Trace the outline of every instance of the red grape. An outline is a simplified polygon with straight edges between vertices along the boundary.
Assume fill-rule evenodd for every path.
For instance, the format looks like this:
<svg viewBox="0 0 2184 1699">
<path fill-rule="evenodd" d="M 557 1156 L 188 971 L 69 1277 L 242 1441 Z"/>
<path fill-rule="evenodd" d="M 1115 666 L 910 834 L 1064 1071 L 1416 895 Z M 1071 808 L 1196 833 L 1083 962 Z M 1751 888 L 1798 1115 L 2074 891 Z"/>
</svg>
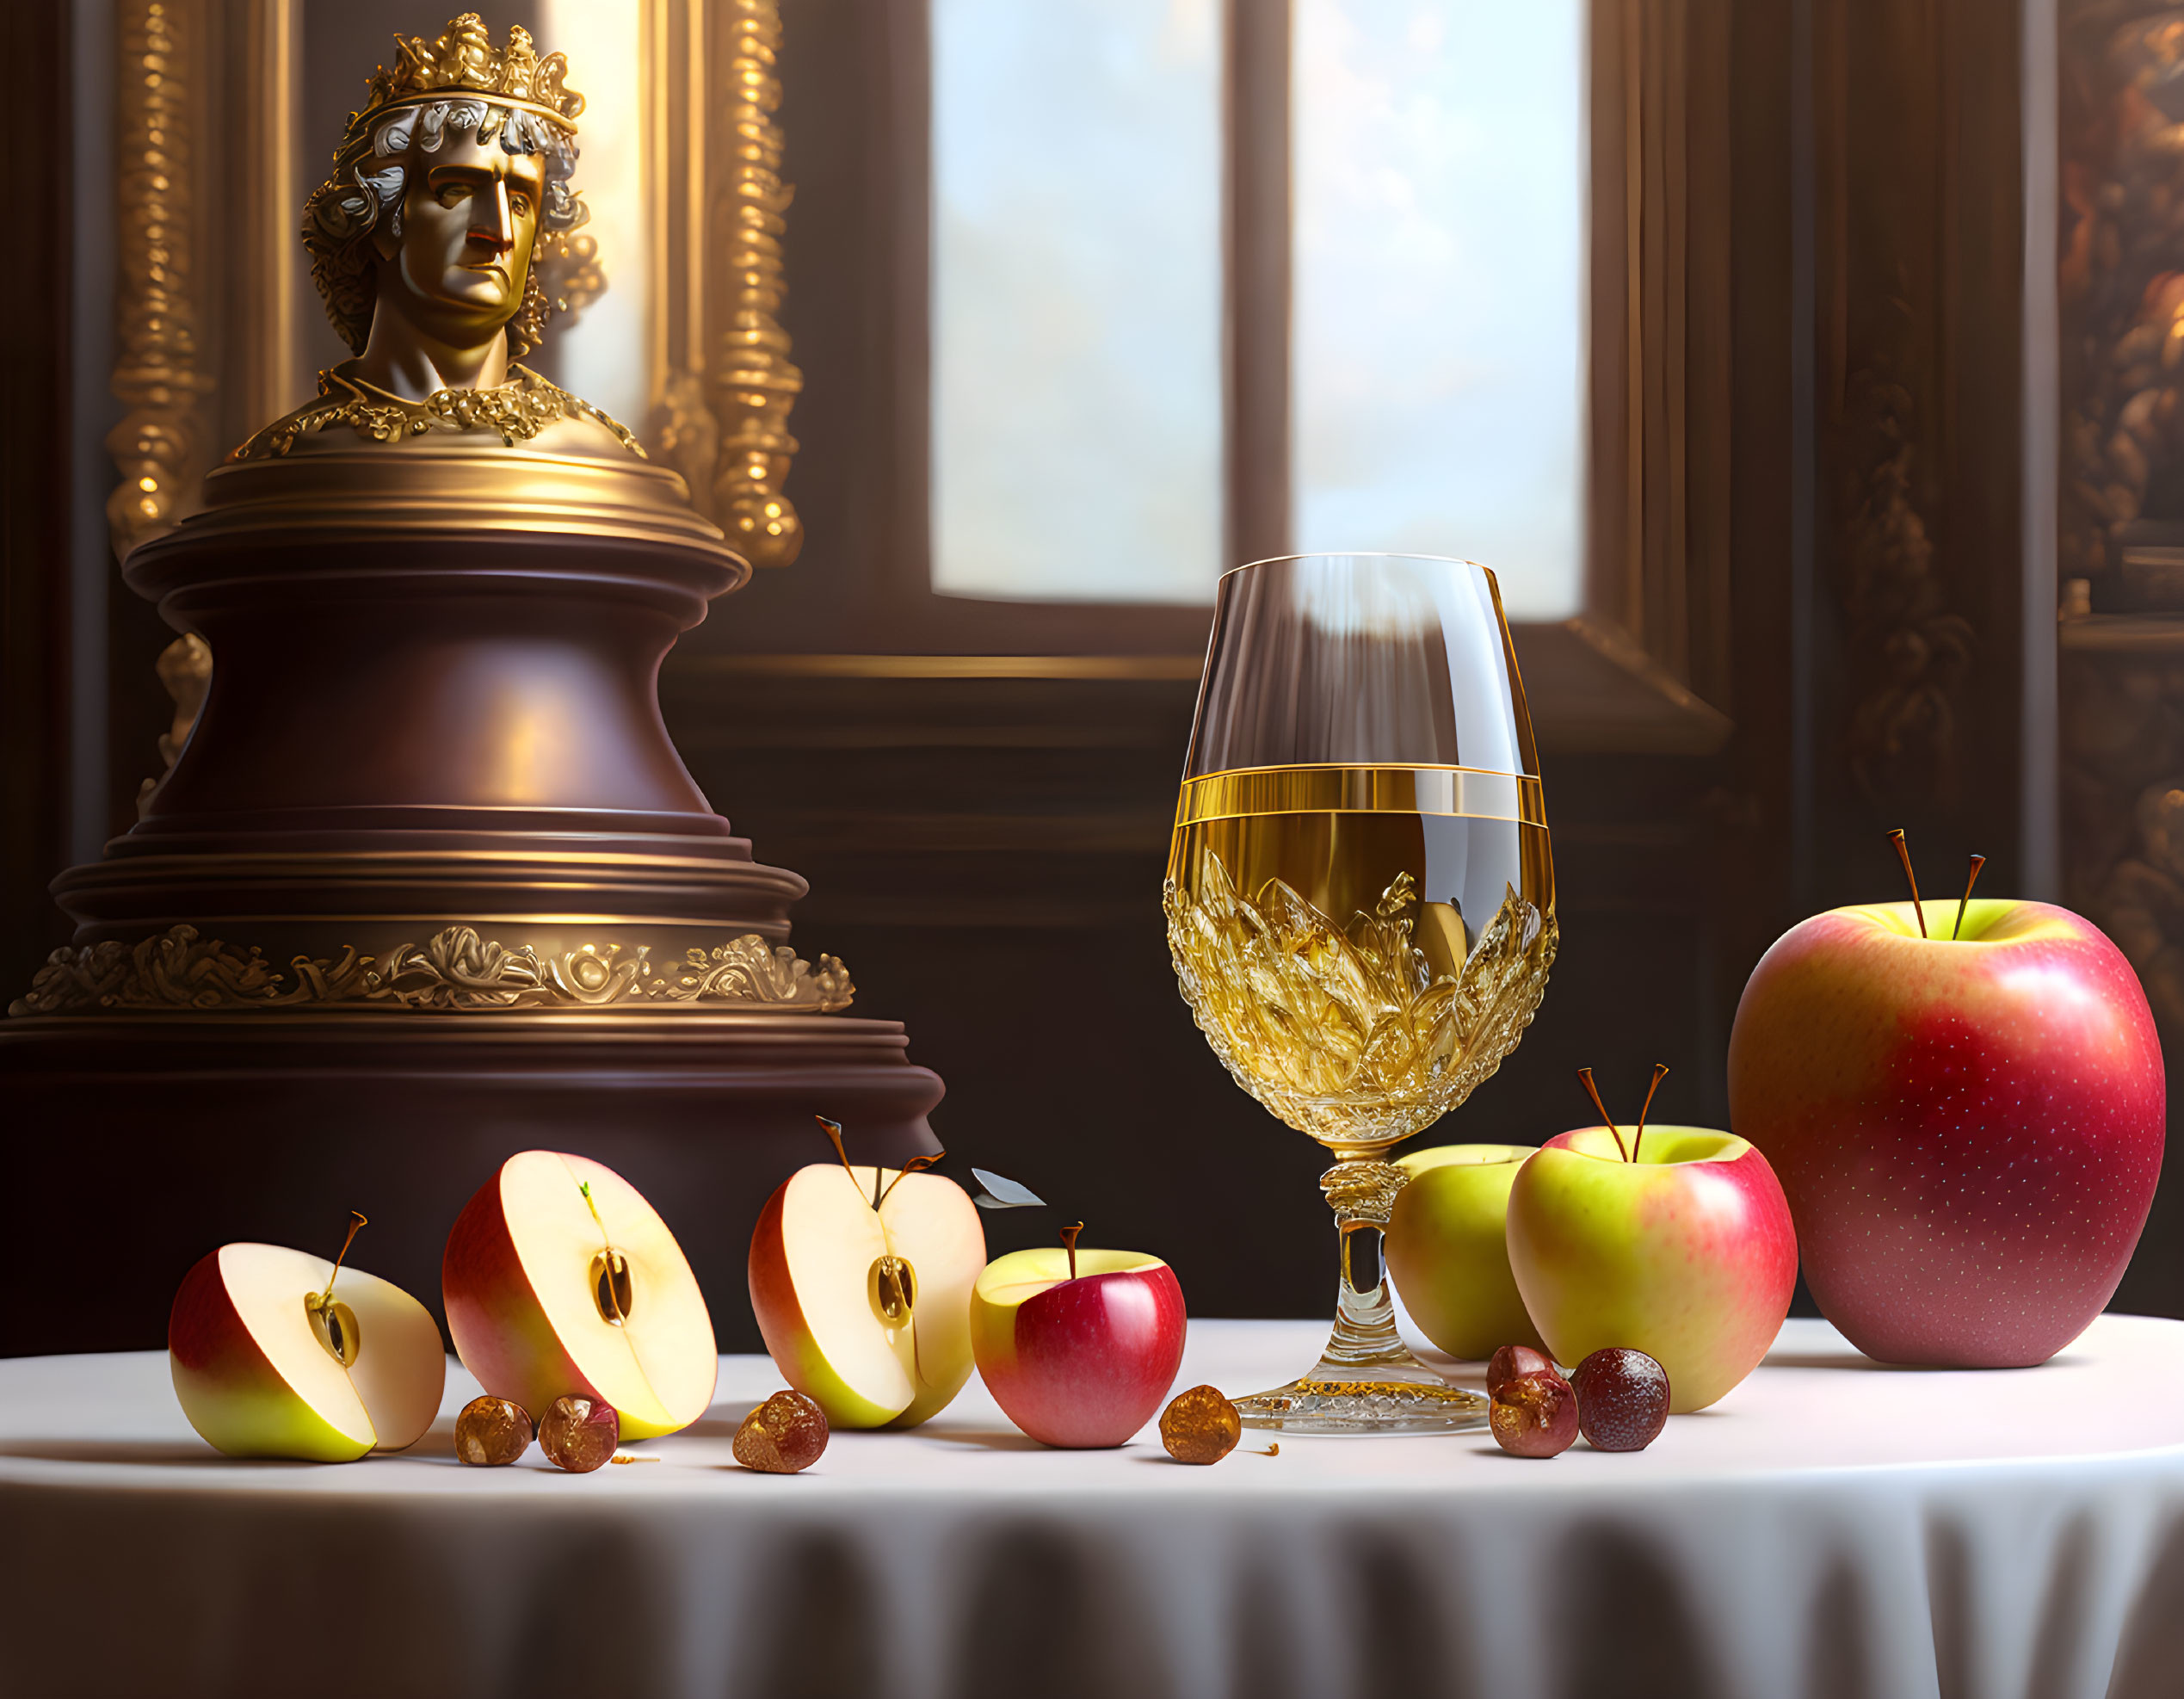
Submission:
<svg viewBox="0 0 2184 1699">
<path fill-rule="evenodd" d="M 1589 1354 L 1570 1377 L 1579 1403 L 1581 1430 L 1590 1446 L 1605 1451 L 1634 1451 L 1644 1449 L 1663 1432 L 1670 1406 L 1672 1388 L 1663 1367 L 1649 1355 L 1632 1348 L 1605 1347 Z"/>
</svg>

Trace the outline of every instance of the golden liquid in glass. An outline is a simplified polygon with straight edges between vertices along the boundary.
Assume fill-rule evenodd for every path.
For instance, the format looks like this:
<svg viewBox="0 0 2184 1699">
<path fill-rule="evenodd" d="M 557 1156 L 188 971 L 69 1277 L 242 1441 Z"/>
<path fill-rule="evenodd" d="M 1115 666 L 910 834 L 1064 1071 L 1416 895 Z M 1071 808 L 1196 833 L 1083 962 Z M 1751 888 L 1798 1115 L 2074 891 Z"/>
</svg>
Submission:
<svg viewBox="0 0 2184 1699">
<path fill-rule="evenodd" d="M 1171 847 L 1163 900 L 1172 955 L 1184 998 L 1215 1052 L 1242 1086 L 1286 1122 L 1333 1146 L 1382 1146 L 1418 1130 L 1461 1103 L 1515 1046 L 1539 1004 L 1557 946 L 1552 856 L 1536 781 L 1460 769 L 1318 766 L 1223 774 L 1186 782 Z"/>
</svg>

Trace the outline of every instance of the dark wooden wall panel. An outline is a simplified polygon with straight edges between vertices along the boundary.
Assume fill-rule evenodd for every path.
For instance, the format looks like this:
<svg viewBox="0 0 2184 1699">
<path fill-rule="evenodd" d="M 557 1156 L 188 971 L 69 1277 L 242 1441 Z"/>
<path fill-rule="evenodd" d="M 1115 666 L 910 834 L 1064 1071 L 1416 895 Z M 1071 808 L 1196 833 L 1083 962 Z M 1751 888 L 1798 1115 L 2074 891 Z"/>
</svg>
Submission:
<svg viewBox="0 0 2184 1699">
<path fill-rule="evenodd" d="M 0 74 L 6 80 L 0 110 L 0 156 L 9 182 L 9 214 L 15 257 L 0 270 L 0 984 L 20 987 L 50 949 L 67 940 L 67 926 L 45 896 L 46 883 L 67 862 L 70 541 L 69 463 L 71 201 L 69 8 L 59 0 L 17 0 L 0 10 Z"/>
</svg>

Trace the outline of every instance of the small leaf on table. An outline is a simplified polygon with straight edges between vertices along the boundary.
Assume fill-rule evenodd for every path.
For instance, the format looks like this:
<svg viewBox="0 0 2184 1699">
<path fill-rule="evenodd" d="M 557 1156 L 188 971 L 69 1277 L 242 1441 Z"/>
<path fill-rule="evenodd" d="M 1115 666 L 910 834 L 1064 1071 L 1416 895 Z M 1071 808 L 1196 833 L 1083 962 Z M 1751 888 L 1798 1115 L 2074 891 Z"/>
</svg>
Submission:
<svg viewBox="0 0 2184 1699">
<path fill-rule="evenodd" d="M 1021 1183 L 974 1166 L 971 1172 L 982 1189 L 973 1200 L 979 1208 L 996 1209 L 1030 1207 L 1045 1207 L 1045 1201 Z"/>
</svg>

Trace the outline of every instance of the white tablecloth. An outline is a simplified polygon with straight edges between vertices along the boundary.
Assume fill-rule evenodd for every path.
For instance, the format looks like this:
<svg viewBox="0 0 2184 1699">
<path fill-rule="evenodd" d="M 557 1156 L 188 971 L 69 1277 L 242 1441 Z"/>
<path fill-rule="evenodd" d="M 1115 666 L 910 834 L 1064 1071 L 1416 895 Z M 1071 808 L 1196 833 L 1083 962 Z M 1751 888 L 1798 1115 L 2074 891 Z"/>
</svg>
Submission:
<svg viewBox="0 0 2184 1699">
<path fill-rule="evenodd" d="M 1151 1432 L 1117 1452 L 1052 1453 L 1011 1429 L 976 1380 L 946 1415 L 911 1435 L 841 1434 L 806 1475 L 762 1477 L 731 1463 L 734 1424 L 779 1379 L 763 1357 L 724 1359 L 718 1405 L 694 1430 L 646 1447 L 663 1461 L 570 1478 L 536 1462 L 491 1472 L 455 1464 L 447 1435 L 472 1383 L 453 1371 L 441 1425 L 413 1454 L 337 1467 L 226 1461 L 194 1439 L 173 1399 L 161 1354 L 0 1361 L 0 1695 L 540 1696 L 914 1696 L 917 1699 L 1437 1695 L 1846 1699 L 2184 1694 L 2184 1323 L 2109 1316 L 2045 1368 L 1986 1375 L 1879 1369 L 1820 1322 L 1792 1321 L 1766 1366 L 1713 1411 L 1677 1418 L 1647 1453 L 1510 1460 L 1484 1435 L 1381 1440 L 1246 1437 L 1245 1448 L 1211 1469 L 1171 1464 Z M 1317 1350 L 1317 1323 L 1195 1322 L 1180 1381 L 1243 1392 L 1287 1377 Z"/>
</svg>

